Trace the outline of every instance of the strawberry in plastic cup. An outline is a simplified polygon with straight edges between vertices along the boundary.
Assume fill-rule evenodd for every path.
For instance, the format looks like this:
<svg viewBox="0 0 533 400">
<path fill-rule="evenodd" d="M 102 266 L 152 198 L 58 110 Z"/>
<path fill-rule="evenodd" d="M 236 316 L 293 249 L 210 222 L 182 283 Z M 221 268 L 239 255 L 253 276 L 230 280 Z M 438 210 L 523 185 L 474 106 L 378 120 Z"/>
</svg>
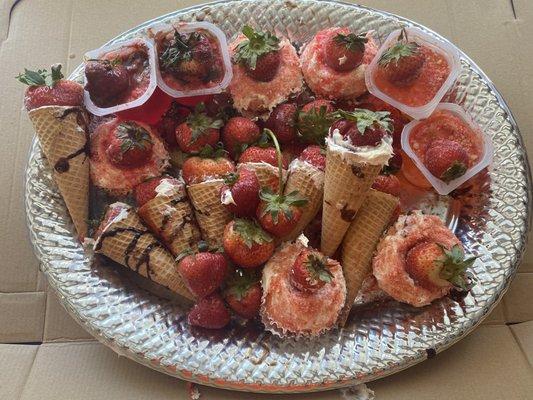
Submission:
<svg viewBox="0 0 533 400">
<path fill-rule="evenodd" d="M 124 120 L 132 120 L 144 122 L 150 125 L 156 124 L 163 116 L 170 106 L 173 100 L 174 99 L 157 87 L 156 88 L 148 100 L 143 104 L 137 107 L 118 112 L 116 113 L 118 117 Z"/>
</svg>

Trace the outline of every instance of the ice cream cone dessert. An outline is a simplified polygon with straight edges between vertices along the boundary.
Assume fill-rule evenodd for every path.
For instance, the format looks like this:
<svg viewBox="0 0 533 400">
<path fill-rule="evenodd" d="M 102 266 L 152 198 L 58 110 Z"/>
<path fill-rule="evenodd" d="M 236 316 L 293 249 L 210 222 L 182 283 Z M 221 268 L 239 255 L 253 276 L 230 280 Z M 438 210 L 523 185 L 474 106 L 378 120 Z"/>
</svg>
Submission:
<svg viewBox="0 0 533 400">
<path fill-rule="evenodd" d="M 286 195 L 294 191 L 298 191 L 299 196 L 307 200 L 307 204 L 301 207 L 302 211 L 302 215 L 296 225 L 290 233 L 282 238 L 283 241 L 291 241 L 297 238 L 308 224 L 313 220 L 322 206 L 324 178 L 325 175 L 324 171 L 309 163 L 300 159 L 296 159 L 289 165 L 289 173 L 284 191 Z"/>
<path fill-rule="evenodd" d="M 178 182 L 174 179 L 162 179 L 155 189 L 156 196 L 144 204 L 138 209 L 138 213 L 142 220 L 151 230 L 166 246 L 175 257 L 186 249 L 196 249 L 198 243 L 201 239 L 201 234 L 195 218 L 191 204 L 189 203 L 185 186 L 182 182 Z"/>
<path fill-rule="evenodd" d="M 135 271 L 141 275 L 189 299 L 194 298 L 184 284 L 178 273 L 176 263 L 173 257 L 146 227 L 142 223 L 139 217 L 131 207 L 123 203 L 114 203 L 109 206 L 105 216 L 97 232 L 95 247 L 95 252 L 106 256 L 114 261 Z"/>
<path fill-rule="evenodd" d="M 343 240 L 341 258 L 347 291 L 346 302 L 339 319 L 339 324 L 344 325 L 359 290 L 365 278 L 371 273 L 372 267 L 372 257 L 380 238 L 390 222 L 399 201 L 397 198 L 388 194 L 371 189 L 353 221 L 350 225 Z"/>
<path fill-rule="evenodd" d="M 38 137 L 42 150 L 52 169 L 52 175 L 67 206 L 80 240 L 87 236 L 88 203 L 89 191 L 89 161 L 87 153 L 87 145 L 88 136 L 86 132 L 87 115 L 80 107 L 58 106 L 42 106 L 29 111 L 29 117 L 32 122 Z"/>
<path fill-rule="evenodd" d="M 341 115 L 348 118 L 340 121 L 343 125 L 335 123 L 330 130 L 330 134 L 326 141 L 327 148 L 326 157 L 321 244 L 321 249 L 323 253 L 329 256 L 334 254 L 367 195 L 372 184 L 382 168 L 388 161 L 392 154 L 392 139 L 390 135 L 391 125 L 388 112 L 375 112 L 357 109 L 352 113 L 342 112 Z"/>
<path fill-rule="evenodd" d="M 221 179 L 214 179 L 205 181 L 200 183 L 189 185 L 187 189 L 191 203 L 194 209 L 195 215 L 201 231 L 203 239 L 211 245 L 216 246 L 221 244 L 225 226 L 232 218 L 232 216 L 220 200 L 220 191 L 225 182 Z"/>
</svg>

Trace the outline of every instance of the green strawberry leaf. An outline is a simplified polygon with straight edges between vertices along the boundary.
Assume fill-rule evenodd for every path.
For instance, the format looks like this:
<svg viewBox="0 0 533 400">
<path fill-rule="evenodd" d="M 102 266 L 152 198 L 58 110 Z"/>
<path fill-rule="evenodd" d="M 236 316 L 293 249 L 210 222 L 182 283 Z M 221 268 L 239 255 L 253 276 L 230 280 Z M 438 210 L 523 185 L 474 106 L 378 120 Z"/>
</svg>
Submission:
<svg viewBox="0 0 533 400">
<path fill-rule="evenodd" d="M 338 119 L 336 112 L 330 113 L 327 112 L 327 107 L 323 105 L 319 109 L 313 108 L 307 112 L 301 110 L 299 111 L 296 125 L 299 135 L 302 141 L 313 144 L 324 145 L 326 136 L 328 135 L 329 129 L 335 120 Z"/>
<path fill-rule="evenodd" d="M 358 51 L 364 52 L 365 48 L 365 44 L 368 42 L 368 38 L 364 35 L 357 35 L 353 33 L 348 33 L 350 34 L 346 35 L 339 33 L 334 37 L 334 42 L 340 45 L 344 45 L 346 49 L 353 52 Z"/>
<path fill-rule="evenodd" d="M 268 32 L 255 31 L 252 27 L 245 25 L 242 30 L 242 34 L 247 38 L 238 44 L 235 50 L 234 62 L 238 64 L 243 64 L 253 70 L 256 68 L 257 60 L 262 55 L 279 50 L 280 39 Z"/>
<path fill-rule="evenodd" d="M 327 256 L 322 257 L 315 253 L 310 253 L 307 260 L 304 263 L 305 267 L 306 267 L 310 277 L 312 280 L 321 281 L 328 283 L 332 281 L 333 275 L 327 266 L 328 262 Z"/>
<path fill-rule="evenodd" d="M 379 126 L 387 132 L 392 132 L 393 128 L 392 120 L 390 117 L 390 112 L 386 111 L 375 111 L 357 108 L 352 111 L 337 110 L 336 115 L 340 118 L 345 119 L 356 123 L 356 127 L 360 134 L 364 134 L 367 129 L 373 126 Z"/>
<path fill-rule="evenodd" d="M 404 28 L 398 38 L 397 42 L 383 53 L 378 61 L 378 65 L 385 67 L 392 62 L 397 63 L 402 58 L 411 56 L 415 54 L 419 51 L 420 46 L 416 42 L 408 41 L 406 32 Z"/>
<path fill-rule="evenodd" d="M 234 225 L 233 227 L 234 231 L 238 233 L 248 248 L 252 248 L 253 244 L 261 244 L 273 242 L 273 238 L 258 225 L 255 221 L 238 218 L 234 220 Z"/>
<path fill-rule="evenodd" d="M 442 246 L 441 247 L 444 253 L 443 258 L 439 261 L 442 263 L 442 267 L 439 276 L 453 284 L 454 286 L 463 290 L 466 290 L 468 285 L 468 280 L 466 274 L 466 270 L 472 266 L 477 258 L 478 257 L 472 257 L 465 259 L 465 255 L 461 245 L 455 245 L 449 250 Z"/>
<path fill-rule="evenodd" d="M 116 137 L 122 141 L 121 145 L 121 149 L 122 153 L 138 148 L 144 150 L 149 144 L 153 144 L 150 134 L 141 126 L 133 122 L 121 122 L 116 129 Z"/>
</svg>

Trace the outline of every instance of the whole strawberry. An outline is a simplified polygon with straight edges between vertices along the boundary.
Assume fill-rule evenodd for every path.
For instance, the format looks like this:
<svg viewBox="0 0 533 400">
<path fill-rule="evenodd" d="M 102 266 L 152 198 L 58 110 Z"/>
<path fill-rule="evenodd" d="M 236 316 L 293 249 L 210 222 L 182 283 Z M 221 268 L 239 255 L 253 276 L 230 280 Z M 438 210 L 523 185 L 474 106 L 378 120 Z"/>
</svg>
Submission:
<svg viewBox="0 0 533 400">
<path fill-rule="evenodd" d="M 374 112 L 370 110 L 357 108 L 350 112 L 340 110 L 338 113 L 340 117 L 353 123 L 348 129 L 344 131 L 344 136 L 349 138 L 352 145 L 356 147 L 376 146 L 380 144 L 385 136 L 389 136 L 392 129 L 392 123 L 389 112 Z"/>
<path fill-rule="evenodd" d="M 251 220 L 241 219 L 236 219 L 226 225 L 223 237 L 223 245 L 226 255 L 237 265 L 244 268 L 255 268 L 266 262 L 274 254 L 275 246 L 273 238 L 267 233 L 255 222 Z"/>
<path fill-rule="evenodd" d="M 298 112 L 298 106 L 294 103 L 283 103 L 274 108 L 266 122 L 265 127 L 273 131 L 280 143 L 285 144 L 293 142 L 297 137 L 297 131 L 296 127 Z"/>
<path fill-rule="evenodd" d="M 275 77 L 279 68 L 280 62 L 279 45 L 280 41 L 276 36 L 266 32 L 255 31 L 254 29 L 247 25 L 243 27 L 242 32 L 246 38 L 236 46 L 234 59 L 235 63 L 240 64 L 245 68 L 247 74 L 252 78 L 261 82 L 269 82 Z"/>
<path fill-rule="evenodd" d="M 328 259 L 319 252 L 312 249 L 307 248 L 302 250 L 294 262 L 294 263 L 290 272 L 290 282 L 293 287 L 303 292 L 311 293 L 316 291 L 333 280 L 333 276 L 328 267 Z"/>
<path fill-rule="evenodd" d="M 86 83 L 85 88 L 94 104 L 100 107 L 108 107 L 116 104 L 130 87 L 130 76 L 125 66 L 118 60 L 93 59 L 87 62 L 85 66 L 85 71 Z"/>
<path fill-rule="evenodd" d="M 331 102 L 326 100 L 316 100 L 307 104 L 298 112 L 297 127 L 300 138 L 304 143 L 324 145 L 325 136 L 326 137 L 333 122 L 337 119 L 333 112 L 334 108 Z"/>
<path fill-rule="evenodd" d="M 358 67 L 362 62 L 365 49 L 365 45 L 368 40 L 364 35 L 357 35 L 353 33 L 339 33 L 330 37 L 325 43 L 323 49 L 323 56 L 325 61 L 328 66 L 339 72 L 345 72 L 350 71 Z"/>
<path fill-rule="evenodd" d="M 252 218 L 255 214 L 259 201 L 260 184 L 254 171 L 242 167 L 238 173 L 229 173 L 224 179 L 225 183 L 220 192 L 222 205 L 223 203 L 229 211 L 239 217 L 248 217 Z"/>
<path fill-rule="evenodd" d="M 398 86 L 405 86 L 411 84 L 420 74 L 425 61 L 425 57 L 419 44 L 413 41 L 408 40 L 406 31 L 403 29 L 396 43 L 383 53 L 378 62 L 379 67 L 386 78 L 392 83 Z"/>
<path fill-rule="evenodd" d="M 199 247 L 203 250 L 195 254 L 189 254 L 185 253 L 178 264 L 177 269 L 185 285 L 194 296 L 198 298 L 202 298 L 212 293 L 219 288 L 224 281 L 228 271 L 228 264 L 222 253 L 214 253 L 206 251 L 205 247 Z"/>
<path fill-rule="evenodd" d="M 450 250 L 437 243 L 428 241 L 424 241 L 411 248 L 407 254 L 405 264 L 406 271 L 417 284 L 430 290 L 440 287 L 447 287 L 454 286 L 461 289 L 465 289 L 467 285 L 465 271 L 475 262 L 475 257 L 466 259 L 461 245 L 455 245 Z"/>
<path fill-rule="evenodd" d="M 116 166 L 126 168 L 137 167 L 143 164 L 151 157 L 153 145 L 152 139 L 146 127 L 132 121 L 124 121 L 119 124 L 111 135 L 109 144 L 106 150 L 106 155 L 110 162 Z"/>
<path fill-rule="evenodd" d="M 378 175 L 372 186 L 373 189 L 386 193 L 396 197 L 400 196 L 401 189 L 400 182 L 396 176 L 392 175 Z"/>
<path fill-rule="evenodd" d="M 186 153 L 196 153 L 202 150 L 206 145 L 215 146 L 219 140 L 220 136 L 220 132 L 219 129 L 223 126 L 223 121 L 219 119 L 214 119 L 208 116 L 205 112 L 205 107 L 203 103 L 196 106 L 195 111 L 188 116 L 186 121 L 177 126 L 175 131 L 176 141 L 181 150 Z"/>
<path fill-rule="evenodd" d="M 29 86 L 26 90 L 24 100 L 24 104 L 27 111 L 43 106 L 80 106 L 83 102 L 83 88 L 79 83 L 71 81 L 65 80 L 64 81 L 60 63 L 51 67 L 51 74 L 44 70 L 33 71 L 25 69 L 24 73 L 19 74 L 16 78 L 20 82 Z"/>
<path fill-rule="evenodd" d="M 187 108 L 182 106 L 174 101 L 159 121 L 154 126 L 160 136 L 171 150 L 176 149 L 178 146 L 176 139 L 176 130 L 177 126 L 185 122 L 188 116 L 192 112 Z"/>
<path fill-rule="evenodd" d="M 307 203 L 307 199 L 302 198 L 297 191 L 292 192 L 286 195 L 278 193 L 274 193 L 268 188 L 263 188 L 260 193 L 260 203 L 257 209 L 257 218 L 262 227 L 271 234 L 277 237 L 282 237 L 290 233 L 299 221 L 302 215 L 302 207 Z"/>
<path fill-rule="evenodd" d="M 222 140 L 225 148 L 233 159 L 236 159 L 245 149 L 245 148 L 259 140 L 261 135 L 259 127 L 253 121 L 248 118 L 242 117 L 233 117 L 227 121 L 222 130 Z"/>
<path fill-rule="evenodd" d="M 187 317 L 189 325 L 210 329 L 220 329 L 226 326 L 230 321 L 230 314 L 224 303 L 222 298 L 219 293 L 214 293 L 199 300 L 197 304 L 193 306 Z"/>
<path fill-rule="evenodd" d="M 225 152 L 220 148 L 214 148 L 208 145 L 197 155 L 187 158 L 182 167 L 182 176 L 186 184 L 189 185 L 200 183 L 210 179 L 220 179 L 230 173 L 235 171 L 235 165 L 230 159 L 225 156 Z"/>
<path fill-rule="evenodd" d="M 299 157 L 300 160 L 305 161 L 319 169 L 324 172 L 326 163 L 325 150 L 321 147 L 317 145 L 311 145 L 306 147 L 303 151 Z"/>
<path fill-rule="evenodd" d="M 237 270 L 234 275 L 229 281 L 223 293 L 224 298 L 231 309 L 237 314 L 244 318 L 250 319 L 256 317 L 259 313 L 261 303 L 262 291 L 259 274 L 252 270 Z"/>
<path fill-rule="evenodd" d="M 239 163 L 245 163 L 249 162 L 254 163 L 259 163 L 263 162 L 277 167 L 277 156 L 276 149 L 272 147 L 251 146 L 244 151 L 239 158 Z M 286 157 L 283 157 L 282 162 L 282 167 L 287 170 L 288 167 L 288 161 Z"/>
<path fill-rule="evenodd" d="M 468 153 L 462 145 L 454 141 L 446 139 L 438 139 L 429 144 L 424 155 L 424 163 L 427 169 L 436 177 L 447 183 L 464 175 L 468 169 L 469 163 Z"/>
</svg>

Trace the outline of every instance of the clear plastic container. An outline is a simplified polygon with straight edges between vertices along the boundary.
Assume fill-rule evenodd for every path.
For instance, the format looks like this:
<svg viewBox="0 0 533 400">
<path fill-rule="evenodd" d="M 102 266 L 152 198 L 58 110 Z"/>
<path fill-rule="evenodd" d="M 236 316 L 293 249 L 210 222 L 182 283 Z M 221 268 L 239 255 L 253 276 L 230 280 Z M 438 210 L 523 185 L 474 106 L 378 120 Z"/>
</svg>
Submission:
<svg viewBox="0 0 533 400">
<path fill-rule="evenodd" d="M 435 109 L 435 111 L 441 110 L 445 110 L 457 116 L 482 138 L 483 146 L 483 152 L 477 164 L 470 167 L 464 175 L 447 183 L 436 177 L 427 169 L 423 162 L 411 148 L 409 140 L 411 133 L 416 126 L 425 121 L 413 121 L 406 125 L 402 131 L 401 142 L 402 149 L 413 161 L 417 167 L 427 179 L 438 193 L 442 195 L 446 195 L 467 181 L 478 173 L 483 169 L 491 164 L 493 157 L 493 146 L 490 137 L 482 132 L 480 128 L 464 110 L 459 105 L 451 103 L 440 103 Z"/>
<path fill-rule="evenodd" d="M 233 76 L 232 64 L 226 37 L 224 33 L 215 25 L 208 22 L 201 22 L 183 23 L 163 23 L 157 24 L 150 28 L 150 32 L 153 37 L 159 32 L 177 29 L 181 33 L 190 33 L 200 29 L 208 31 L 217 40 L 221 55 L 224 67 L 224 75 L 220 81 L 212 86 L 197 89 L 185 90 L 178 90 L 169 86 L 163 79 L 159 66 L 159 59 L 157 49 L 157 45 L 154 43 L 156 57 L 156 73 L 158 85 L 164 92 L 175 98 L 191 97 L 198 96 L 216 94 L 222 92 L 230 83 Z"/>
<path fill-rule="evenodd" d="M 420 119 L 428 117 L 439 103 L 445 94 L 453 85 L 460 71 L 460 57 L 458 51 L 450 44 L 437 39 L 419 29 L 410 27 L 412 28 L 406 28 L 407 37 L 417 43 L 428 47 L 432 50 L 444 56 L 448 63 L 450 71 L 448 76 L 434 96 L 430 101 L 423 105 L 414 107 L 405 104 L 393 98 L 379 89 L 374 79 L 379 60 L 384 52 L 391 47 L 401 33 L 401 30 L 397 30 L 391 33 L 387 38 L 368 67 L 365 72 L 365 81 L 369 92 L 415 119 Z M 415 81 L 414 85 L 418 84 Z"/>
<path fill-rule="evenodd" d="M 156 67 L 156 59 L 155 50 L 153 44 L 148 40 L 140 38 L 135 38 L 130 40 L 119 42 L 114 44 L 90 51 L 85 54 L 85 60 L 94 59 L 98 59 L 111 52 L 129 46 L 141 44 L 146 47 L 149 59 L 150 77 L 150 82 L 145 92 L 140 96 L 135 99 L 128 102 L 105 108 L 99 107 L 93 103 L 87 90 L 84 90 L 84 102 L 88 111 L 97 116 L 103 116 L 116 113 L 122 111 L 141 106 L 150 98 L 157 86 Z M 84 73 L 84 86 L 88 83 Z"/>
</svg>

